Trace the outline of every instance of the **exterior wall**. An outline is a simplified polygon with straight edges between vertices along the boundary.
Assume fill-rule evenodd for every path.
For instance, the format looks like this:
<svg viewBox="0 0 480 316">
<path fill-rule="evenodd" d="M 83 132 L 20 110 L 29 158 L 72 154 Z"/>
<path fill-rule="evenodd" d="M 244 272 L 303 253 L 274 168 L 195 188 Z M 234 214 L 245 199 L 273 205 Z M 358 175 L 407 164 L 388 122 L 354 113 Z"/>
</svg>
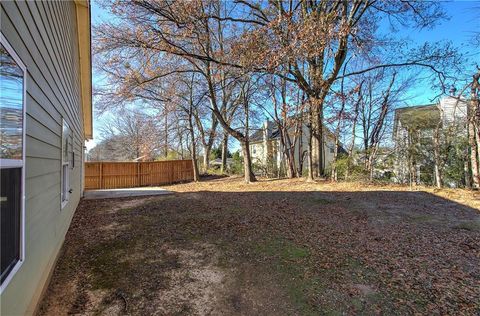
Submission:
<svg viewBox="0 0 480 316">
<path fill-rule="evenodd" d="M 271 140 L 265 141 L 260 141 L 254 142 L 250 144 L 250 151 L 251 155 L 252 163 L 258 166 L 262 166 L 263 168 L 268 169 L 272 172 L 274 168 L 278 170 L 280 167 L 280 155 L 279 148 L 280 144 L 278 139 Z"/>
<path fill-rule="evenodd" d="M 26 111 L 26 142 L 24 148 L 26 152 L 25 174 L 25 256 L 23 264 L 1 294 L 1 315 L 20 315 L 33 313 L 50 274 L 81 195 L 82 154 L 84 135 L 81 102 L 81 90 L 76 19 L 76 7 L 73 1 L 16 2 L 10 1 L 1 1 L 1 31 L 27 68 L 26 83 L 26 97 L 24 104 Z M 74 167 L 70 169 L 70 187 L 73 191 L 66 206 L 61 209 L 61 150 L 62 118 L 70 125 L 73 135 Z"/>
<path fill-rule="evenodd" d="M 445 97 L 440 100 L 439 106 L 442 111 L 442 118 L 444 124 L 457 123 L 462 123 L 466 122 L 467 118 L 467 104 L 465 100 L 459 100 L 453 97 Z"/>
<path fill-rule="evenodd" d="M 263 164 L 264 162 L 264 158 L 265 154 L 264 150 L 264 146 L 263 142 L 256 142 L 250 144 L 250 150 L 252 161 L 252 163 L 257 164 Z"/>
<path fill-rule="evenodd" d="M 447 95 L 438 101 L 440 102 L 436 105 L 440 112 L 441 121 L 443 128 L 454 126 L 456 135 L 465 137 L 468 135 L 466 127 L 467 121 L 467 104 L 465 100 L 461 100 Z M 395 114 L 395 128 L 393 137 L 395 142 L 395 159 L 394 164 L 395 182 L 402 183 L 406 183 L 410 181 L 410 174 L 407 155 L 410 135 L 406 126 L 403 126 L 398 113 Z M 423 156 L 429 159 L 415 162 L 415 171 L 413 182 L 418 184 L 422 182 L 421 177 L 429 172 L 433 173 L 434 157 L 433 149 L 434 136 L 435 128 L 429 126 L 417 131 L 419 142 L 415 147 L 417 151 L 425 153 Z M 414 106 L 410 110 L 415 111 Z"/>
</svg>

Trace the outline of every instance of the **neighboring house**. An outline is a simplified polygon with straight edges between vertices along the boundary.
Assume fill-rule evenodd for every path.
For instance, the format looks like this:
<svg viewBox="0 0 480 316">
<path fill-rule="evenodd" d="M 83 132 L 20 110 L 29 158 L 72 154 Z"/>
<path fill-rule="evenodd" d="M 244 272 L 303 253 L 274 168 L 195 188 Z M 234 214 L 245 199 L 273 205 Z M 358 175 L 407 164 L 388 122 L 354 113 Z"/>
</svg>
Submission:
<svg viewBox="0 0 480 316">
<path fill-rule="evenodd" d="M 262 127 L 250 136 L 250 151 L 252 159 L 252 163 L 263 168 L 267 168 L 271 166 L 276 170 L 285 171 L 285 159 L 283 154 L 284 150 L 281 144 L 280 133 L 276 123 L 269 121 L 265 121 Z M 297 136 L 298 139 L 295 145 L 294 151 L 295 155 L 295 160 L 297 169 L 302 165 L 304 169 L 308 168 L 308 144 L 309 130 L 305 122 Z M 328 167 L 333 160 L 335 145 L 334 135 L 328 129 L 324 128 L 325 133 L 324 148 L 324 167 Z M 313 154 L 314 164 L 318 159 L 317 150 L 318 146 L 318 142 L 315 138 L 313 141 Z M 292 141 L 294 132 L 293 128 L 289 131 Z M 346 152 L 340 145 L 339 153 Z"/>
<path fill-rule="evenodd" d="M 210 166 L 215 169 L 220 169 L 222 165 L 222 160 L 221 158 L 217 158 L 211 161 L 210 162 Z M 231 158 L 227 158 L 226 161 L 226 167 L 227 171 L 230 170 L 233 163 L 233 159 Z"/>
<path fill-rule="evenodd" d="M 411 176 L 414 183 L 432 183 L 434 178 L 434 170 L 435 166 L 434 157 L 434 139 L 436 130 L 443 131 L 453 126 L 458 136 L 467 136 L 467 131 L 466 127 L 467 119 L 467 102 L 450 96 L 446 96 L 437 103 L 411 107 L 407 107 L 396 109 L 395 113 L 393 134 L 395 145 L 395 161 L 394 165 L 395 181 L 402 183 L 409 182 Z"/>
<path fill-rule="evenodd" d="M 53 268 L 83 190 L 83 156 L 84 140 L 92 138 L 90 14 L 88 1 L 1 1 L 0 8 L 1 33 L 0 38 L 0 140 L 1 192 L 0 203 L 1 225 L 1 262 L 0 315 L 22 315 L 34 313 Z"/>
</svg>

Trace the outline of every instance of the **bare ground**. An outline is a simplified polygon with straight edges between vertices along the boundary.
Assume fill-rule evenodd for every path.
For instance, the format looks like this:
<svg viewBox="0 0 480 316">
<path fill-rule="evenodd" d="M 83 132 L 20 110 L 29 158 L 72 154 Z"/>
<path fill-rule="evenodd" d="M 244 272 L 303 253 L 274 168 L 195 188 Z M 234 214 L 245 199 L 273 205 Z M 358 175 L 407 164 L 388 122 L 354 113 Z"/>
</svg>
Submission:
<svg viewBox="0 0 480 316">
<path fill-rule="evenodd" d="M 422 188 L 416 191 L 394 186 L 368 186 L 357 184 L 306 183 L 301 180 L 263 181 L 247 185 L 238 178 L 227 178 L 165 187 L 175 195 L 135 199 L 99 200 L 82 201 L 74 217 L 50 285 L 40 309 L 39 315 L 126 315 L 265 315 L 420 314 L 439 315 L 452 314 L 478 315 L 480 310 L 480 202 L 473 192 L 460 190 L 437 190 Z"/>
</svg>

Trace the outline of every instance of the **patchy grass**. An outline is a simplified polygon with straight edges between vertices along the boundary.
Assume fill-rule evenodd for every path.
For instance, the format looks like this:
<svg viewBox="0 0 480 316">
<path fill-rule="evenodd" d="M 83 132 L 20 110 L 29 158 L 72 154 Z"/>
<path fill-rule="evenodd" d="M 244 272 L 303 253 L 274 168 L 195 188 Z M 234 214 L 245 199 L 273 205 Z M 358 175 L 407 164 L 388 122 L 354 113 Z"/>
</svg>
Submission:
<svg viewBox="0 0 480 316">
<path fill-rule="evenodd" d="M 176 195 L 137 199 L 83 201 L 77 210 L 51 283 L 40 310 L 41 315 L 84 314 L 235 315 L 353 315 L 454 314 L 477 315 L 480 310 L 480 215 L 475 206 L 477 202 L 473 193 L 464 191 L 436 190 L 409 191 L 404 187 L 351 184 L 307 183 L 301 180 L 262 181 L 247 185 L 238 178 L 226 178 L 196 183 L 182 184 L 166 187 Z"/>
<path fill-rule="evenodd" d="M 292 261 L 296 262 L 304 258 L 308 257 L 309 254 L 308 249 L 297 245 L 290 241 L 279 238 L 274 238 L 276 239 L 271 239 L 263 243 L 256 245 L 256 249 L 260 255 L 264 255 L 273 257 L 277 257 L 283 261 Z"/>
<path fill-rule="evenodd" d="M 455 228 L 462 229 L 470 231 L 475 231 L 479 232 L 480 230 L 480 220 L 478 219 L 474 221 L 462 221 L 455 225 Z"/>
</svg>

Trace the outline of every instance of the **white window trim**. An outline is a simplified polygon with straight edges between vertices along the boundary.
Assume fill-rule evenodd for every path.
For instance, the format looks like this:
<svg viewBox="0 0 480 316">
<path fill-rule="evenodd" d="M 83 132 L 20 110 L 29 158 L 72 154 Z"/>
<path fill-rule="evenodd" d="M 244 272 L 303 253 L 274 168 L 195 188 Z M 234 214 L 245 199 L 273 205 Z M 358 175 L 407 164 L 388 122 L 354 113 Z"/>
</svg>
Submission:
<svg viewBox="0 0 480 316">
<path fill-rule="evenodd" d="M 21 190 L 20 240 L 20 256 L 19 260 L 6 278 L 0 286 L 0 294 L 2 294 L 25 261 L 25 173 L 26 151 L 26 101 L 27 71 L 25 65 L 17 54 L 1 31 L 0 34 L 0 42 L 22 70 L 23 72 L 23 100 L 22 144 L 22 159 L 21 161 L 13 159 L 0 159 L 0 168 L 10 168 L 21 167 L 22 171 L 21 180 L 22 185 Z"/>
<path fill-rule="evenodd" d="M 67 206 L 70 199 L 70 168 L 69 155 L 67 154 L 67 159 L 68 160 L 64 161 L 64 144 L 63 139 L 64 135 L 63 128 L 64 124 L 66 124 L 70 132 L 68 136 L 70 139 L 72 131 L 70 126 L 67 121 L 63 118 L 62 119 L 62 123 L 61 156 L 61 200 L 60 198 L 61 204 L 61 209 L 65 209 L 66 204 Z M 66 184 L 67 186 L 65 199 L 63 200 L 64 171 L 64 167 L 66 164 L 67 166 L 66 171 L 67 169 Z M 68 153 L 68 145 L 66 145 L 67 147 L 67 151 Z"/>
</svg>

